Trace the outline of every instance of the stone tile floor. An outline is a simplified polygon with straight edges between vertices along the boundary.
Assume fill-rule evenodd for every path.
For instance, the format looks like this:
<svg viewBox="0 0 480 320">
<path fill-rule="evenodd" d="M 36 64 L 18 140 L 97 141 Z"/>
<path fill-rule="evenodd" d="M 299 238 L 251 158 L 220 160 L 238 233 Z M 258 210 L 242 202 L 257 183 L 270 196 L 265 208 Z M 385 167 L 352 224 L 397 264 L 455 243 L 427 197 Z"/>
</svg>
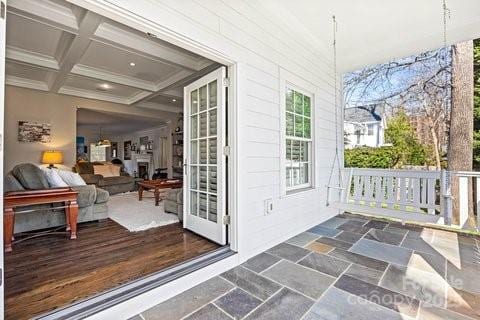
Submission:
<svg viewBox="0 0 480 320">
<path fill-rule="evenodd" d="M 140 314 L 134 320 L 172 320 L 176 319 L 203 320 L 259 319 L 290 320 L 381 319 L 480 319 L 480 261 L 479 238 L 446 231 L 368 219 L 357 215 L 343 214 L 329 220 L 276 246 L 238 266 Z"/>
</svg>

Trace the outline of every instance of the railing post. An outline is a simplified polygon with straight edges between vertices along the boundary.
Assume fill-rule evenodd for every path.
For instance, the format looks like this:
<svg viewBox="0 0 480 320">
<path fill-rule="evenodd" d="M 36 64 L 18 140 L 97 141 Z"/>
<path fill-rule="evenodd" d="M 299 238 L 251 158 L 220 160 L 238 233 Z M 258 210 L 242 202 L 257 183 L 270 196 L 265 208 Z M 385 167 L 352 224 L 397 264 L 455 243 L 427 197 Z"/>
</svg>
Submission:
<svg viewBox="0 0 480 320">
<path fill-rule="evenodd" d="M 444 218 L 444 223 L 447 225 L 451 225 L 452 221 L 452 213 L 451 190 L 451 181 L 450 172 L 446 170 L 441 170 L 441 178 L 440 182 L 441 186 L 441 199 L 440 197 L 441 205 L 441 213 Z"/>
</svg>

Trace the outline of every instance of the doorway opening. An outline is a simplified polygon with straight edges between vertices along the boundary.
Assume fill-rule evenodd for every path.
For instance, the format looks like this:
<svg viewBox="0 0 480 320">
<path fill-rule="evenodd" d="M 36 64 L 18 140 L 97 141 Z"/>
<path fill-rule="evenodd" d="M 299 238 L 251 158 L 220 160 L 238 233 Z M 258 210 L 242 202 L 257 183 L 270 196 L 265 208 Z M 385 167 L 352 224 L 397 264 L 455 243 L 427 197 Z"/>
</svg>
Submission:
<svg viewBox="0 0 480 320">
<path fill-rule="evenodd" d="M 7 319 L 23 319 L 47 315 L 54 310 L 64 309 L 120 288 L 130 288 L 138 281 L 178 267 L 182 263 L 193 265 L 196 258 L 207 264 L 210 255 L 219 250 L 224 254 L 229 243 L 227 209 L 227 155 L 224 151 L 227 144 L 227 91 L 226 80 L 228 67 L 189 51 L 147 35 L 95 13 L 63 1 L 42 1 L 34 4 L 35 8 L 27 8 L 16 2 L 8 7 L 6 76 L 6 142 L 5 171 L 10 183 L 5 189 L 14 198 L 26 192 L 68 188 L 77 193 L 78 212 L 76 217 L 77 239 L 69 239 L 70 225 L 76 221 L 65 219 L 65 211 L 54 203 L 26 203 L 12 208 L 15 216 L 13 250 L 5 253 L 5 290 Z M 63 158 L 53 163 L 43 163 L 38 159 L 46 151 L 54 151 Z M 65 13 L 65 20 L 38 16 L 37 12 L 51 12 L 54 7 Z M 20 179 L 24 172 L 35 172 L 39 178 L 32 183 Z M 40 126 L 42 134 L 35 133 Z"/>
</svg>

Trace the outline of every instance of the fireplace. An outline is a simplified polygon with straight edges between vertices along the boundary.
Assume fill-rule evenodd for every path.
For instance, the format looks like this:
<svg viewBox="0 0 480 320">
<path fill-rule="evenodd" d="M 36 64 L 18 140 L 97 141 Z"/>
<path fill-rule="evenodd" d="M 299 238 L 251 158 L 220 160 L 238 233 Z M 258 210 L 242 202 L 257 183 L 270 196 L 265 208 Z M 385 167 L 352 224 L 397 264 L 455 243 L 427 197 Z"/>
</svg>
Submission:
<svg viewBox="0 0 480 320">
<path fill-rule="evenodd" d="M 154 167 L 152 154 L 134 154 L 136 153 L 132 154 L 133 165 L 133 169 L 137 171 L 137 176 L 140 178 L 147 179 L 151 179 L 152 175 L 153 175 Z"/>
<path fill-rule="evenodd" d="M 138 177 L 147 180 L 150 178 L 149 175 L 149 163 L 147 162 L 137 162 L 137 169 Z"/>
</svg>

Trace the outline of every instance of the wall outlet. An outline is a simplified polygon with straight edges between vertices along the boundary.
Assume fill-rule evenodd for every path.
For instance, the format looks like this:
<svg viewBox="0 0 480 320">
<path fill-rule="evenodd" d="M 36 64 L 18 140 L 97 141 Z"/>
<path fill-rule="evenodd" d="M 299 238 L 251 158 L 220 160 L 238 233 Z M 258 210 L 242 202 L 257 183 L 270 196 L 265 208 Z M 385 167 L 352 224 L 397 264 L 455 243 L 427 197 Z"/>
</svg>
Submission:
<svg viewBox="0 0 480 320">
<path fill-rule="evenodd" d="M 265 211 L 264 210 L 265 215 L 268 215 L 272 213 L 273 211 L 273 199 L 269 198 L 271 199 L 267 199 L 264 201 Z"/>
</svg>

